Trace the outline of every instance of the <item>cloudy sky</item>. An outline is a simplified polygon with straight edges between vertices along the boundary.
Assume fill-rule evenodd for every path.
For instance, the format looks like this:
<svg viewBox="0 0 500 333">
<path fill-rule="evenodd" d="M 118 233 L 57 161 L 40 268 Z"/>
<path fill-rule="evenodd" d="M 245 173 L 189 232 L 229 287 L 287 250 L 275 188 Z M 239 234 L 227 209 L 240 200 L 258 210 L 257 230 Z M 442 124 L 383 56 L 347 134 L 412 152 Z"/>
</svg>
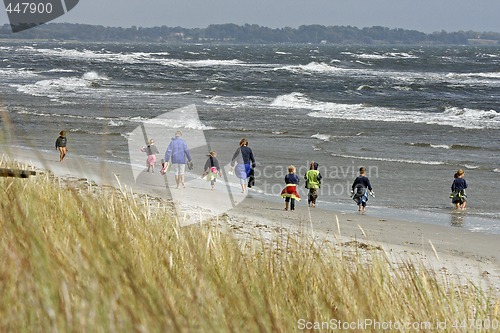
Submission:
<svg viewBox="0 0 500 333">
<path fill-rule="evenodd" d="M 297 27 L 304 24 L 339 25 L 351 25 L 359 28 L 377 26 L 418 30 L 427 33 L 444 30 L 449 32 L 463 30 L 500 32 L 500 0 L 289 0 L 120 0 L 81 0 L 73 10 L 53 22 L 64 22 L 129 27 L 133 25 L 142 27 L 161 26 L 204 27 L 214 23 L 256 24 L 269 27 Z M 2 24 L 7 23 L 6 11 L 2 11 L 1 20 Z"/>
</svg>

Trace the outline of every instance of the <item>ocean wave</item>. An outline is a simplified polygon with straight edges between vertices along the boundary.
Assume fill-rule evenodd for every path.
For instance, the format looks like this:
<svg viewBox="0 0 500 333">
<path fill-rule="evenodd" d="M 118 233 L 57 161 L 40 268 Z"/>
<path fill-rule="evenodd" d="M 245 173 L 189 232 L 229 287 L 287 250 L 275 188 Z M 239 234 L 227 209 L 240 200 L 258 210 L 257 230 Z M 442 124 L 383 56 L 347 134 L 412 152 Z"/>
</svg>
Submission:
<svg viewBox="0 0 500 333">
<path fill-rule="evenodd" d="M 498 86 L 500 78 L 500 72 L 494 71 L 496 72 L 467 73 L 449 73 L 445 75 L 445 78 L 452 81 L 459 85 L 482 85 L 489 86 L 493 85 Z"/>
<path fill-rule="evenodd" d="M 451 149 L 452 147 L 453 146 L 442 144 L 430 144 L 431 149 L 432 148 L 447 149 Z"/>
<path fill-rule="evenodd" d="M 163 59 L 160 63 L 165 66 L 180 67 L 187 67 L 191 68 L 202 67 L 210 67 L 233 66 L 254 66 L 252 65 L 237 59 L 227 60 L 210 59 L 196 60 L 192 60 L 170 59 Z"/>
<path fill-rule="evenodd" d="M 485 149 L 477 146 L 464 145 L 460 144 L 453 144 L 449 145 L 443 144 L 436 144 L 417 142 L 419 143 L 405 143 L 408 145 L 418 147 L 424 147 L 440 149 L 464 150 L 468 150 Z"/>
<path fill-rule="evenodd" d="M 52 49 L 38 49 L 30 47 L 23 50 L 40 53 L 53 57 L 58 57 L 70 59 L 89 59 L 97 61 L 122 63 L 125 64 L 134 64 L 147 62 L 159 64 L 167 66 L 184 67 L 206 67 L 229 66 L 252 66 L 238 59 L 227 60 L 211 59 L 194 60 L 174 59 L 166 59 L 165 57 L 171 55 L 167 52 L 153 52 L 149 53 L 145 52 L 115 53 L 104 50 L 97 51 L 56 48 Z"/>
<path fill-rule="evenodd" d="M 377 54 L 378 53 L 369 54 L 365 53 L 361 54 L 353 54 L 351 53 L 350 55 L 356 58 L 373 60 L 394 59 L 417 59 L 420 57 L 404 52 L 387 52 L 389 53 Z"/>
<path fill-rule="evenodd" d="M 108 126 L 111 127 L 119 127 L 123 126 L 123 122 L 121 121 L 117 121 L 111 120 L 108 122 Z"/>
<path fill-rule="evenodd" d="M 24 68 L 17 69 L 13 68 L 2 68 L 4 69 L 0 69 L 0 77 L 5 78 L 31 78 L 40 76 L 38 74 Z"/>
<path fill-rule="evenodd" d="M 66 97 L 68 93 L 77 93 L 79 94 L 88 92 L 92 89 L 100 87 L 108 78 L 95 72 L 89 72 L 80 77 L 63 77 L 55 79 L 42 80 L 32 84 L 20 85 L 16 84 L 12 86 L 17 88 L 18 91 L 29 95 L 41 97 L 48 97 L 53 99 L 57 99 L 62 97 Z"/>
<path fill-rule="evenodd" d="M 470 129 L 500 129 L 500 114 L 494 110 L 483 110 L 464 108 L 448 107 L 442 112 L 425 112 L 413 110 L 399 110 L 373 106 L 369 106 L 362 104 L 342 104 L 330 102 L 325 102 L 312 100 L 302 93 L 294 92 L 290 94 L 277 96 L 271 104 L 272 107 L 305 109 L 312 111 L 307 116 L 318 118 L 355 120 L 392 122 L 402 122 L 430 124 Z"/>
<path fill-rule="evenodd" d="M 72 73 L 76 72 L 75 70 L 67 69 L 57 68 L 52 69 L 47 71 L 49 73 Z"/>
<path fill-rule="evenodd" d="M 227 106 L 233 108 L 237 108 L 254 107 L 259 108 L 263 106 L 267 105 L 271 102 L 271 98 L 260 96 L 252 96 L 230 97 L 217 95 L 215 96 L 208 96 L 203 102 L 206 104 L 212 105 Z"/>
<path fill-rule="evenodd" d="M 90 129 L 82 128 L 72 128 L 74 129 L 70 129 L 69 132 L 74 133 L 86 134 L 97 135 L 109 135 L 120 136 L 123 134 L 119 132 L 105 131 L 98 132 L 89 130 Z"/>
<path fill-rule="evenodd" d="M 480 167 L 476 165 L 474 165 L 464 164 L 464 168 L 469 169 L 473 169 L 471 170 L 475 169 L 479 169 Z"/>
<path fill-rule="evenodd" d="M 321 134 L 318 133 L 313 135 L 312 134 L 311 138 L 315 138 L 319 140 L 327 142 L 330 141 L 331 135 Z"/>
<path fill-rule="evenodd" d="M 142 120 L 145 124 L 161 126 L 162 127 L 176 129 L 182 128 L 186 129 L 201 130 L 214 130 L 215 127 L 204 125 L 200 120 L 196 119 L 168 119 L 156 117 L 152 119 Z"/>
<path fill-rule="evenodd" d="M 352 155 L 336 154 L 332 153 L 331 156 L 336 157 L 355 159 L 369 160 L 387 162 L 405 163 L 410 164 L 434 165 L 442 165 L 446 163 L 442 161 L 435 161 L 413 160 L 403 159 L 381 158 L 376 157 L 356 156 Z"/>
<path fill-rule="evenodd" d="M 344 71 L 348 71 L 348 70 L 338 67 L 327 64 L 323 62 L 320 63 L 316 62 L 312 62 L 306 65 L 290 65 L 286 66 L 278 67 L 273 70 L 278 71 L 282 70 L 289 71 L 295 73 L 336 73 Z"/>
</svg>

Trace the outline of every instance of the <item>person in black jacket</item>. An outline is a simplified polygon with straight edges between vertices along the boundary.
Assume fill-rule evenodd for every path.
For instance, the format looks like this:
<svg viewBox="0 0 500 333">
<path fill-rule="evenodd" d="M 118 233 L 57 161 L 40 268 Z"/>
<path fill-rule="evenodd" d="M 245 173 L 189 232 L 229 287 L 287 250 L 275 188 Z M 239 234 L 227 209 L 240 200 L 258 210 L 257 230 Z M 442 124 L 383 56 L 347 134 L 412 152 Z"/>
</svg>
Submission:
<svg viewBox="0 0 500 333">
<path fill-rule="evenodd" d="M 61 131 L 59 136 L 56 140 L 55 145 L 55 149 L 60 151 L 60 162 L 62 162 L 66 155 L 68 150 L 67 149 L 67 142 L 66 133 L 65 131 Z"/>
<path fill-rule="evenodd" d="M 357 203 L 360 212 L 366 211 L 366 206 L 368 199 L 368 193 L 373 194 L 373 190 L 369 180 L 366 174 L 366 170 L 363 166 L 360 169 L 360 174 L 353 183 L 352 188 L 352 192 L 351 190 L 353 200 Z"/>
</svg>

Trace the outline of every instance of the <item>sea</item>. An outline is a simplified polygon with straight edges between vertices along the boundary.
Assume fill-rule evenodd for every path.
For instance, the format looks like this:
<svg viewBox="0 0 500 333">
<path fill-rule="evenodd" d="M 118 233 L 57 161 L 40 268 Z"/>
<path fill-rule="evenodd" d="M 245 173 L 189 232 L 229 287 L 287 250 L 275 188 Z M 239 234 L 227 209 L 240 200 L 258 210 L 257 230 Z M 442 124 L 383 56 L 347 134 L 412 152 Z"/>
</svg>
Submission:
<svg viewBox="0 0 500 333">
<path fill-rule="evenodd" d="M 54 142 L 61 130 L 68 130 L 70 153 L 112 164 L 131 164 L 129 146 L 133 130 L 167 113 L 188 106 L 196 108 L 200 121 L 165 122 L 164 140 L 170 140 L 176 130 L 189 129 L 203 131 L 208 146 L 192 150 L 196 172 L 201 174 L 208 150 L 216 150 L 223 165 L 229 162 L 241 138 L 247 137 L 257 161 L 256 182 L 249 195 L 270 200 L 281 200 L 279 196 L 289 164 L 294 165 L 302 178 L 312 160 L 319 163 L 323 181 L 318 201 L 318 207 L 344 212 L 355 212 L 357 208 L 349 195 L 351 185 L 361 166 L 365 166 L 376 196 L 369 198 L 367 214 L 385 219 L 392 218 L 463 228 L 470 231 L 500 234 L 500 46 L 367 46 L 345 45 L 244 45 L 35 41 L 4 41 L 0 41 L 0 101 L 9 118 L 3 117 L 3 126 L 10 126 L 12 145 L 54 152 Z M 454 173 L 463 168 L 468 185 L 468 208 L 464 211 L 455 210 L 449 197 Z M 306 189 L 301 185 L 300 195 L 306 199 Z M 160 145 L 161 156 L 167 147 Z M 298 207 L 308 205 L 304 199 Z"/>
</svg>

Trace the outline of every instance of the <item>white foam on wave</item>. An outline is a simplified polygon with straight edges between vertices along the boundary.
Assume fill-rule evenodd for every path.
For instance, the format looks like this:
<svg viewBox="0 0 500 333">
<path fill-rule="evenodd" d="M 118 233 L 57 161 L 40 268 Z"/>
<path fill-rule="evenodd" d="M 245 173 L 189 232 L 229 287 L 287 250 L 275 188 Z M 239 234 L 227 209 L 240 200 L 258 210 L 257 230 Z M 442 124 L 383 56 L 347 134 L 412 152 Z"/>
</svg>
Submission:
<svg viewBox="0 0 500 333">
<path fill-rule="evenodd" d="M 347 70 L 342 68 L 330 65 L 323 62 L 317 63 L 319 62 L 312 62 L 306 65 L 290 65 L 286 66 L 278 67 L 273 70 L 278 71 L 283 70 L 298 73 L 305 73 L 309 72 L 318 73 L 335 73 L 342 72 Z"/>
<path fill-rule="evenodd" d="M 90 91 L 87 89 L 94 89 L 102 84 L 103 82 L 108 80 L 108 78 L 100 75 L 95 72 L 89 72 L 80 77 L 63 77 L 56 79 L 42 80 L 33 84 L 19 85 L 11 85 L 17 88 L 18 91 L 29 95 L 41 97 L 48 97 L 55 100 L 62 97 L 66 97 L 70 93 L 76 93 L 80 94 Z"/>
<path fill-rule="evenodd" d="M 463 166 L 467 169 L 478 169 L 479 167 L 480 166 L 466 164 Z"/>
<path fill-rule="evenodd" d="M 317 134 L 312 135 L 311 138 L 315 138 L 319 140 L 327 142 L 330 141 L 331 135 L 317 133 Z"/>
<path fill-rule="evenodd" d="M 317 101 L 310 99 L 305 95 L 301 93 L 293 92 L 293 93 L 276 97 L 271 104 L 271 107 L 304 109 L 312 111 L 307 116 L 318 118 L 374 121 L 393 122 L 403 122 L 429 124 L 452 126 L 453 127 L 471 129 L 483 129 L 487 128 L 496 129 L 500 129 L 500 113 L 493 110 L 480 110 L 474 109 L 449 107 L 442 112 L 427 112 L 377 107 L 360 104 L 342 104 L 338 103 Z"/>
<path fill-rule="evenodd" d="M 489 86 L 493 85 L 500 86 L 500 72 L 482 72 L 480 73 L 449 73 L 445 75 L 445 78 L 455 84 L 460 85 L 480 85 Z"/>
<path fill-rule="evenodd" d="M 254 107 L 260 108 L 264 105 L 268 105 L 271 101 L 271 99 L 267 97 L 259 96 L 246 96 L 230 97 L 217 95 L 215 96 L 210 96 L 204 100 L 204 104 L 223 106 L 229 107 L 233 109 L 239 108 Z"/>
<path fill-rule="evenodd" d="M 261 66 L 258 64 L 249 64 L 243 61 L 236 59 L 225 60 L 215 59 L 190 60 L 178 59 L 168 59 L 164 57 L 171 55 L 167 52 L 155 52 L 147 53 L 143 52 L 121 53 L 114 53 L 103 50 L 99 51 L 84 50 L 66 49 L 59 48 L 49 49 L 39 49 L 29 48 L 28 50 L 41 53 L 52 56 L 73 59 L 90 59 L 99 61 L 116 62 L 120 63 L 131 64 L 147 62 L 159 64 L 167 66 L 182 67 L 207 67 L 230 66 Z"/>
<path fill-rule="evenodd" d="M 364 53 L 361 54 L 345 53 L 352 56 L 356 58 L 371 60 L 393 59 L 417 59 L 420 57 L 404 52 L 388 52 L 383 54 L 375 53 L 370 54 Z"/>
<path fill-rule="evenodd" d="M 27 70 L 23 68 L 18 69 L 12 68 L 2 68 L 4 69 L 0 69 L 0 77 L 3 78 L 31 78 L 36 77 L 39 75 L 29 70 Z"/>
<path fill-rule="evenodd" d="M 178 119 L 180 120 L 172 119 L 156 118 L 143 120 L 145 119 L 141 118 L 139 122 L 143 122 L 145 124 L 160 126 L 162 127 L 176 129 L 180 129 L 185 128 L 183 129 L 202 130 L 211 130 L 215 129 L 214 127 L 205 125 L 198 119 Z"/>
<path fill-rule="evenodd" d="M 498 173 L 500 173 L 500 168 L 495 168 L 493 171 L 493 172 Z"/>
<path fill-rule="evenodd" d="M 108 122 L 108 126 L 111 127 L 119 127 L 123 126 L 123 122 L 121 121 L 117 121 L 111 120 Z"/>
<path fill-rule="evenodd" d="M 370 160 L 388 162 L 405 163 L 412 164 L 433 165 L 441 165 L 446 164 L 442 161 L 434 161 L 412 160 L 402 159 L 382 158 L 374 157 L 360 156 L 337 154 L 332 153 L 331 156 L 336 157 L 355 159 Z"/>
<path fill-rule="evenodd" d="M 73 73 L 77 71 L 69 69 L 56 68 L 54 69 L 49 70 L 46 72 L 53 73 Z"/>
<path fill-rule="evenodd" d="M 198 60 L 192 60 L 170 59 L 164 59 L 158 62 L 163 66 L 180 67 L 194 68 L 215 67 L 222 67 L 226 66 L 230 67 L 233 66 L 244 67 L 259 66 L 256 64 L 250 64 L 237 59 L 227 60 L 210 59 Z"/>
<path fill-rule="evenodd" d="M 446 149 L 450 149 L 453 148 L 449 145 L 441 144 L 430 144 L 430 147 L 435 148 Z"/>
</svg>

